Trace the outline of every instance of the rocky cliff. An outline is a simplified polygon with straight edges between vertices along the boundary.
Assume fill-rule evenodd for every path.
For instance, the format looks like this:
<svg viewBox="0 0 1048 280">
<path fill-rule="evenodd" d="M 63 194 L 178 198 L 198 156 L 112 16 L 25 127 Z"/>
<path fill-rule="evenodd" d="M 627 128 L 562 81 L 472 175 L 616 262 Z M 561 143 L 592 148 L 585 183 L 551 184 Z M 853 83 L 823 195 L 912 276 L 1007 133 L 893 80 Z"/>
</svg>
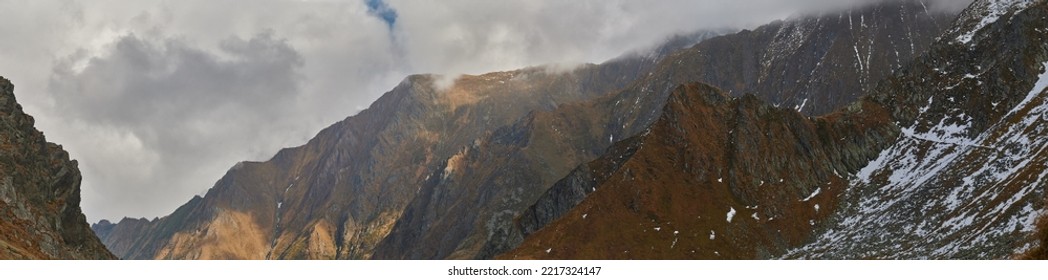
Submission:
<svg viewBox="0 0 1048 280">
<path fill-rule="evenodd" d="M 746 106 L 745 96 L 729 113 L 716 114 L 718 102 L 686 102 L 687 92 L 717 92 L 697 85 L 677 91 L 662 111 L 659 119 L 640 136 L 626 140 L 600 159 L 582 166 L 547 192 L 518 219 L 518 226 L 527 237 L 522 245 L 501 257 L 512 258 L 985 258 L 1037 257 L 1043 254 L 1043 227 L 1038 233 L 1036 220 L 1044 213 L 1046 157 L 1044 98 L 1048 92 L 1047 4 L 1043 1 L 976 1 L 927 52 L 875 87 L 866 98 L 834 113 L 806 120 L 757 105 Z"/>
<path fill-rule="evenodd" d="M 1014 257 L 1040 244 L 1035 234 L 1037 217 L 1044 214 L 1048 172 L 1048 90 L 1048 5 L 1044 0 L 1030 1 L 976 1 L 930 51 L 897 76 L 884 82 L 871 97 L 891 107 L 903 134 L 898 140 L 852 178 L 850 189 L 841 196 L 843 206 L 814 242 L 787 255 L 792 258 L 951 258 L 978 259 Z"/>
<path fill-rule="evenodd" d="M 34 119 L 23 112 L 14 95 L 14 86 L 7 80 L 0 76 L 0 259 L 110 259 L 115 258 L 105 248 L 89 227 L 80 209 L 80 174 L 77 165 L 59 145 L 47 142 L 43 134 L 34 128 Z"/>
<path fill-rule="evenodd" d="M 898 47 L 904 42 L 919 55 L 936 36 L 947 28 L 946 19 L 951 15 L 928 12 L 918 1 L 889 1 L 835 14 L 797 17 L 785 22 L 776 22 L 753 30 L 709 39 L 666 57 L 650 72 L 619 91 L 585 102 L 563 106 L 551 111 L 538 111 L 504 134 L 524 139 L 512 149 L 498 141 L 486 141 L 489 145 L 478 150 L 500 150 L 507 160 L 497 157 L 479 158 L 476 166 L 505 166 L 509 174 L 524 174 L 524 178 L 544 178 L 548 172 L 534 167 L 548 166 L 552 163 L 582 163 L 599 157 L 616 141 L 643 133 L 663 112 L 663 108 L 672 91 L 681 84 L 698 81 L 725 88 L 729 96 L 740 97 L 747 93 L 776 107 L 794 110 L 804 113 L 815 108 L 825 108 L 844 105 L 862 95 L 841 90 L 848 88 L 859 90 L 856 79 L 845 79 L 838 75 L 855 72 L 856 66 L 840 61 L 855 61 L 855 52 L 833 51 L 846 46 L 850 50 L 860 45 L 897 47 L 883 49 L 900 57 L 879 55 L 867 63 L 878 67 L 849 77 L 874 80 L 891 75 L 897 62 L 906 63 L 911 57 Z M 481 213 L 503 213 L 495 220 L 478 226 L 488 227 L 488 243 L 478 258 L 487 258 L 516 247 L 523 239 L 524 230 L 514 227 L 513 219 L 522 213 L 520 202 L 510 199 L 507 206 Z M 814 81 L 832 81 L 841 87 L 811 87 L 803 92 L 817 102 L 806 103 L 810 106 L 784 106 L 780 98 L 795 89 L 774 90 L 770 87 L 763 90 L 761 85 L 783 82 L 783 78 L 808 85 Z M 481 186 L 490 193 L 485 197 L 516 197 L 513 191 L 521 187 L 528 189 L 530 184 L 510 184 L 503 188 L 497 182 Z M 796 38 L 782 35 L 784 26 L 801 28 L 804 35 Z M 853 28 L 847 21 L 849 16 L 864 22 L 867 28 Z M 782 76 L 777 74 L 761 78 L 761 73 L 791 74 L 798 71 L 811 74 L 807 76 Z M 771 47 L 788 43 L 803 46 L 786 50 Z M 472 200 L 476 207 L 492 201 Z M 546 186 L 531 189 L 544 189 L 563 177 L 557 177 Z M 447 214 L 448 219 L 456 219 L 462 214 Z M 870 34 L 896 34 L 889 36 L 866 36 Z M 843 103 L 823 102 L 835 99 Z M 804 101 L 797 98 L 796 104 L 801 105 Z"/>
<path fill-rule="evenodd" d="M 917 1 L 890 1 L 840 13 L 799 17 L 731 35 L 704 40 L 708 34 L 677 40 L 652 52 L 627 56 L 597 65 L 584 65 L 570 71 L 536 68 L 463 77 L 450 86 L 437 76 L 411 76 L 366 110 L 326 129 L 304 146 L 283 150 L 268 162 L 245 162 L 232 169 L 203 197 L 195 198 L 168 216 L 157 220 L 125 219 L 112 228 L 102 239 L 116 254 L 126 258 L 290 258 L 335 259 L 355 258 L 402 259 L 489 258 L 513 248 L 524 239 L 513 221 L 553 185 L 579 165 L 598 158 L 617 141 L 640 134 L 659 118 L 670 95 L 679 84 L 697 81 L 714 84 L 736 97 L 749 93 L 775 107 L 806 113 L 830 111 L 857 99 L 859 92 L 922 52 L 954 15 L 929 12 Z"/>
<path fill-rule="evenodd" d="M 418 195 L 431 195 L 433 184 L 452 182 L 463 184 L 458 178 L 467 167 L 462 165 L 473 147 L 500 127 L 507 126 L 536 110 L 545 110 L 591 98 L 621 87 L 652 66 L 656 57 L 635 56 L 598 65 L 583 65 L 568 71 L 540 67 L 457 78 L 452 85 L 444 85 L 441 77 L 426 75 L 411 76 L 359 114 L 328 127 L 303 146 L 283 150 L 267 162 L 244 162 L 232 168 L 205 196 L 195 198 L 168 216 L 152 221 L 124 218 L 102 238 L 108 247 L 121 257 L 137 259 L 368 259 L 399 220 L 417 218 L 405 209 Z M 442 246 L 456 246 L 462 239 L 446 241 Z M 450 252 L 443 252 L 426 258 L 447 258 Z"/>
<path fill-rule="evenodd" d="M 704 84 L 687 84 L 674 90 L 658 120 L 640 135 L 616 143 L 608 154 L 579 168 L 552 188 L 520 217 L 519 222 L 528 238 L 522 245 L 505 256 L 513 258 L 560 259 L 730 258 L 735 259 L 767 258 L 785 253 L 787 249 L 804 244 L 811 236 L 816 225 L 833 213 L 837 206 L 834 197 L 847 187 L 846 173 L 857 171 L 898 135 L 886 108 L 866 100 L 836 113 L 817 118 L 806 117 L 792 109 L 774 107 L 751 95 L 735 98 L 726 95 L 720 90 Z"/>
</svg>

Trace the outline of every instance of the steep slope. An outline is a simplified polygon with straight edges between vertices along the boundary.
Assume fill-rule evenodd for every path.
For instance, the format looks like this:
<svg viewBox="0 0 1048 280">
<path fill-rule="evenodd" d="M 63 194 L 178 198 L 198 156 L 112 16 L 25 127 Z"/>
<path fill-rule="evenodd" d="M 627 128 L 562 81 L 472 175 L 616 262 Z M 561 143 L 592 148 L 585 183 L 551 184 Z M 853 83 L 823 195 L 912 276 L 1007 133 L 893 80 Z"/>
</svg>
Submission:
<svg viewBox="0 0 1048 280">
<path fill-rule="evenodd" d="M 671 56 L 656 72 L 668 73 L 667 77 L 659 77 L 659 82 L 642 89 L 644 93 L 668 91 L 678 84 L 696 81 L 711 84 L 738 97 L 747 92 L 779 107 L 795 109 L 809 115 L 827 114 L 856 100 L 862 93 L 867 92 L 880 80 L 891 75 L 893 71 L 924 52 L 937 36 L 944 32 L 956 15 L 944 12 L 929 11 L 922 1 L 877 1 L 872 4 L 832 14 L 799 17 L 769 24 L 753 30 L 707 40 L 694 47 Z M 649 117 L 657 117 L 657 110 L 651 110 Z"/>
<path fill-rule="evenodd" d="M 815 243 L 790 253 L 787 257 L 810 258 L 1009 258 L 1038 244 L 1033 234 L 1038 216 L 1044 213 L 1048 171 L 1048 45 L 1048 4 L 1044 1 L 979 1 L 962 15 L 955 29 L 943 36 L 943 41 L 901 76 L 886 83 L 875 97 L 897 109 L 894 115 L 903 128 L 903 137 L 855 176 L 848 192 L 842 197 L 846 205 Z"/>
<path fill-rule="evenodd" d="M 869 64 L 879 66 L 858 75 L 872 81 L 891 74 L 896 61 L 909 61 L 911 52 L 919 52 L 948 26 L 942 23 L 951 15 L 928 13 L 917 1 L 888 1 L 849 12 L 796 18 L 786 22 L 778 22 L 750 31 L 708 39 L 692 47 L 667 56 L 651 71 L 620 91 L 585 102 L 565 105 L 549 111 L 537 111 L 510 127 L 504 128 L 469 149 L 473 152 L 463 165 L 470 184 L 437 184 L 435 194 L 454 193 L 446 196 L 419 196 L 407 209 L 427 218 L 401 220 L 378 249 L 377 256 L 383 258 L 430 258 L 444 254 L 429 251 L 433 244 L 447 244 L 446 233 L 453 225 L 471 233 L 471 241 L 454 240 L 456 244 L 477 245 L 479 240 L 487 243 L 479 248 L 442 248 L 443 252 L 455 251 L 454 258 L 489 258 L 512 249 L 523 240 L 522 231 L 512 222 L 546 189 L 577 165 L 598 158 L 613 142 L 641 133 L 661 114 L 661 110 L 674 87 L 682 83 L 701 81 L 734 89 L 729 94 L 737 97 L 748 91 L 763 100 L 773 100 L 800 89 L 775 91 L 768 87 L 761 92 L 757 89 L 784 79 L 806 83 L 813 81 L 831 81 L 842 86 L 849 86 L 850 80 L 835 75 L 854 72 L 855 65 L 841 61 L 854 61 L 856 53 L 840 51 L 845 45 L 849 51 L 856 45 L 881 46 L 902 46 L 904 41 L 907 49 L 877 48 L 893 55 L 874 55 Z M 828 99 L 853 101 L 857 94 L 841 94 L 842 87 L 808 87 L 803 92 L 817 100 Z M 789 67 L 798 67 L 812 76 L 799 77 L 778 75 Z M 847 21 L 849 15 L 866 24 L 866 28 L 852 28 Z M 800 37 L 785 36 L 784 29 L 799 30 Z M 782 49 L 775 46 L 795 44 L 798 48 Z M 823 103 L 808 110 L 835 105 Z M 802 111 L 798 106 L 777 106 Z M 762 73 L 773 73 L 761 79 Z"/>
<path fill-rule="evenodd" d="M 364 111 L 322 131 L 306 145 L 281 151 L 268 162 L 244 162 L 231 169 L 205 196 L 195 198 L 168 216 L 152 221 L 125 219 L 106 233 L 102 241 L 120 257 L 138 259 L 358 259 L 371 257 L 375 246 L 388 234 L 393 224 L 404 216 L 405 207 L 416 196 L 429 190 L 428 186 L 455 174 L 462 150 L 499 127 L 507 126 L 534 110 L 548 110 L 563 104 L 589 99 L 621 87 L 652 67 L 659 54 L 652 57 L 633 57 L 598 65 L 583 65 L 572 71 L 560 71 L 537 68 L 462 77 L 446 88 L 437 85 L 439 77 L 424 75 L 411 76 Z M 697 34 L 697 40 L 710 35 Z"/>
<path fill-rule="evenodd" d="M 505 256 L 516 258 L 614 258 L 765 258 L 779 254 L 809 238 L 816 223 L 826 218 L 836 207 L 833 197 L 847 186 L 847 180 L 841 174 L 859 169 L 898 134 L 885 108 L 871 102 L 861 102 L 841 112 L 818 118 L 808 118 L 792 109 L 777 108 L 749 95 L 738 98 L 727 97 L 718 89 L 703 84 L 687 84 L 674 91 L 658 120 L 641 135 L 616 143 L 609 154 L 578 169 L 556 185 L 520 218 L 521 227 L 531 236 L 519 247 Z M 559 212 L 559 220 L 542 227 L 553 220 L 551 214 Z"/>
<path fill-rule="evenodd" d="M 695 135 L 667 130 L 717 116 L 693 113 L 690 118 L 667 117 L 708 109 L 710 104 L 668 105 L 660 118 L 642 137 L 629 139 L 601 159 L 582 166 L 554 186 L 519 218 L 520 231 L 529 235 L 519 248 L 503 256 L 509 258 L 769 258 L 786 252 L 787 258 L 1008 258 L 1037 244 L 1033 224 L 1044 208 L 1045 124 L 1043 73 L 1048 52 L 1045 1 L 979 1 L 971 6 L 931 51 L 876 88 L 875 93 L 846 110 L 811 120 L 834 125 L 865 123 L 868 128 L 839 130 L 826 142 L 788 141 L 806 135 L 795 130 L 745 129 L 763 122 L 746 120 L 741 128 L 726 122 L 697 126 L 709 140 L 672 141 L 666 139 L 702 139 Z M 759 186 L 767 184 L 766 174 L 781 176 L 779 189 L 808 191 L 776 194 L 778 201 L 754 200 Z M 773 147 L 799 146 L 798 153 L 768 152 L 757 149 L 731 149 L 747 141 L 765 141 Z M 811 159 L 837 147 L 844 150 L 811 164 Z M 832 140 L 848 141 L 855 146 L 842 146 Z M 707 157 L 680 159 L 690 153 Z M 795 181 L 797 177 L 816 180 Z"/>
<path fill-rule="evenodd" d="M 114 258 L 91 231 L 79 207 L 81 178 L 77 165 L 59 145 L 47 142 L 43 134 L 34 128 L 34 119 L 23 112 L 21 107 L 16 101 L 11 82 L 0 76 L 0 259 L 110 259 Z"/>
<path fill-rule="evenodd" d="M 903 64 L 925 48 L 953 15 L 930 13 L 917 1 L 890 1 L 847 13 L 803 17 L 703 42 L 686 50 L 672 53 L 672 46 L 644 55 L 627 57 L 562 73 L 531 69 L 466 77 L 447 90 L 435 90 L 431 76 L 412 76 L 365 111 L 325 130 L 305 146 L 282 152 L 266 163 L 246 163 L 228 173 L 201 201 L 192 201 L 169 216 L 139 226 L 140 220 L 124 219 L 103 240 L 118 255 L 128 258 L 487 258 L 513 248 L 523 239 L 512 221 L 554 183 L 580 164 L 595 159 L 616 140 L 639 134 L 657 118 L 672 89 L 681 82 L 702 81 L 726 88 L 736 97 L 750 91 L 763 99 L 800 111 L 830 110 L 855 99 L 855 95 L 840 95 L 856 81 L 876 81 L 892 72 L 892 66 Z M 232 228 L 246 229 L 249 242 L 225 249 Z M 866 53 L 862 65 L 879 65 L 862 72 L 854 70 L 859 60 L 855 48 Z M 789 97 L 773 88 L 787 80 L 792 81 Z M 812 77 L 783 76 L 792 66 Z"/>
</svg>

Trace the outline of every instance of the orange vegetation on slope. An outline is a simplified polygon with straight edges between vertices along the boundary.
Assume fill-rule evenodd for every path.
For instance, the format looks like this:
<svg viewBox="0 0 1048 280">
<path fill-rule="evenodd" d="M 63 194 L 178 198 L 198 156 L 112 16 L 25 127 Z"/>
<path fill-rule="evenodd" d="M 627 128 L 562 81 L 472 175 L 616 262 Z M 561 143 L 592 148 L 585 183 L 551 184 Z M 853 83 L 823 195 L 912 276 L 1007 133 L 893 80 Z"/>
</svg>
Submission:
<svg viewBox="0 0 1048 280">
<path fill-rule="evenodd" d="M 555 221 L 528 237 L 522 245 L 501 258 L 548 259 L 662 259 L 765 258 L 781 253 L 787 248 L 803 244 L 836 207 L 837 196 L 848 181 L 840 176 L 856 169 L 897 133 L 882 107 L 862 101 L 850 110 L 820 118 L 807 118 L 793 110 L 774 108 L 749 96 L 730 98 L 714 88 L 699 83 L 679 87 L 671 97 L 660 119 L 645 133 L 616 145 L 638 145 L 637 150 L 622 166 L 606 177 L 584 201 Z"/>
</svg>

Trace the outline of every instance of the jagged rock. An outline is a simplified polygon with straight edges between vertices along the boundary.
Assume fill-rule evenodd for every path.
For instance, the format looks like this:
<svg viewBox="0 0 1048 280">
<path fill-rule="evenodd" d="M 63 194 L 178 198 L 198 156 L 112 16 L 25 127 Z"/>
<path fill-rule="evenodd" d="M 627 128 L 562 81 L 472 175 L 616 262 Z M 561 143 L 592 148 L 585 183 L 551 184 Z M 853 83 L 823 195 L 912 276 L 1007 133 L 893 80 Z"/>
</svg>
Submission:
<svg viewBox="0 0 1048 280">
<path fill-rule="evenodd" d="M 683 51 L 672 51 L 691 44 L 673 42 L 653 53 L 627 57 L 563 72 L 534 68 L 466 77 L 447 90 L 437 89 L 431 76 L 411 76 L 367 110 L 325 129 L 304 146 L 281 151 L 269 162 L 238 164 L 202 198 L 192 200 L 171 215 L 141 226 L 115 227 L 104 240 L 113 251 L 124 258 L 390 258 L 394 259 L 489 258 L 512 248 L 523 239 L 513 220 L 558 180 L 580 164 L 597 158 L 616 141 L 639 134 L 657 119 L 673 88 L 684 82 L 702 81 L 728 89 L 736 97 L 750 91 L 762 99 L 805 112 L 829 111 L 858 97 L 848 89 L 865 87 L 892 72 L 892 68 L 920 53 L 953 15 L 929 13 L 915 2 L 891 2 L 847 14 L 803 17 L 700 43 Z M 796 74 L 780 75 L 788 67 L 797 67 L 812 75 L 796 81 Z M 866 54 L 861 71 L 855 71 L 859 58 L 856 47 Z M 223 235 L 235 228 L 244 229 L 238 237 Z M 784 83 L 790 84 L 787 95 L 776 89 Z"/>
<path fill-rule="evenodd" d="M 1033 247 L 1042 246 L 1036 235 L 1036 220 L 1044 213 L 1048 171 L 1048 89 L 1048 3 L 1042 1 L 976 1 L 931 50 L 898 76 L 884 82 L 872 97 L 893 108 L 896 121 L 901 124 L 902 137 L 857 175 L 848 191 L 841 197 L 843 207 L 812 244 L 797 249 L 785 256 L 791 258 L 864 258 L 997 259 L 1014 257 Z"/>
<path fill-rule="evenodd" d="M 859 93 L 915 56 L 941 31 L 950 15 L 930 13 L 915 1 L 892 1 L 841 14 L 797 18 L 707 41 L 680 51 L 675 51 L 709 35 L 673 42 L 652 52 L 565 71 L 531 68 L 462 78 L 449 88 L 438 86 L 438 77 L 412 76 L 382 97 L 372 107 L 322 131 L 302 147 L 286 149 L 264 163 L 243 163 L 229 171 L 206 196 L 193 199 L 169 216 L 151 221 L 124 219 L 103 239 L 113 252 L 125 258 L 163 258 L 186 259 L 211 258 L 390 258 L 394 259 L 489 258 L 510 249 L 523 240 L 513 221 L 555 183 L 576 167 L 604 153 L 616 141 L 642 132 L 658 118 L 672 91 L 678 84 L 699 81 L 719 86 L 739 97 L 748 91 L 783 108 L 808 112 L 829 111 L 855 100 Z"/>
<path fill-rule="evenodd" d="M 459 185 L 471 182 L 462 179 L 465 160 L 479 154 L 473 151 L 489 135 L 500 127 L 507 126 L 536 110 L 548 110 L 564 104 L 585 100 L 623 86 L 655 63 L 648 56 L 596 65 L 584 65 L 566 72 L 537 67 L 513 71 L 461 77 L 447 89 L 437 85 L 439 77 L 424 75 L 411 76 L 359 114 L 328 127 L 303 146 L 282 150 L 267 162 L 243 162 L 234 167 L 203 197 L 195 198 L 169 216 L 143 223 L 133 219 L 121 221 L 103 240 L 118 256 L 134 259 L 245 259 L 371 259 L 378 245 L 387 238 L 394 226 L 402 220 L 422 218 L 422 215 L 406 215 L 407 205 L 420 196 L 442 196 L 448 193 L 433 193 L 433 186 L 439 184 Z M 434 230 L 450 240 L 433 246 L 455 246 L 466 235 Z M 447 258 L 452 252 L 442 251 L 418 258 Z"/>
<path fill-rule="evenodd" d="M 926 53 L 878 85 L 866 98 L 830 115 L 792 122 L 797 117 L 740 99 L 732 112 L 747 118 L 714 113 L 722 102 L 681 102 L 687 98 L 672 98 L 649 132 L 618 145 L 637 145 L 636 152 L 615 151 L 576 170 L 579 175 L 596 166 L 610 166 L 613 172 L 588 177 L 594 182 L 579 183 L 576 175 L 558 183 L 520 218 L 520 230 L 528 235 L 521 246 L 501 257 L 510 258 L 881 258 L 990 259 L 1044 256 L 1045 197 L 1048 174 L 1048 42 L 1048 4 L 1044 1 L 985 0 L 974 2 Z M 767 129 L 767 123 L 790 123 L 787 130 Z M 590 193 L 574 191 L 580 185 L 592 188 Z M 607 161 L 617 157 L 625 158 L 625 164 Z M 691 100 L 723 100 L 719 97 Z M 753 213 L 750 219 L 736 217 Z M 674 97 L 697 96 L 677 93 Z M 770 175 L 783 179 L 765 180 Z"/>
<path fill-rule="evenodd" d="M 796 110 L 805 113 L 834 110 L 856 100 L 869 85 L 860 86 L 859 79 L 872 83 L 891 74 L 894 69 L 925 50 L 934 38 L 948 27 L 949 14 L 928 12 L 919 1 L 889 1 L 835 14 L 800 17 L 763 26 L 754 30 L 708 39 L 692 47 L 675 53 L 662 60 L 649 75 L 642 77 L 622 90 L 586 103 L 562 107 L 550 112 L 537 112 L 531 125 L 522 127 L 535 130 L 557 149 L 543 156 L 492 158 L 479 166 L 502 164 L 514 169 L 514 173 L 529 172 L 527 177 L 543 176 L 551 171 L 518 167 L 544 166 L 547 162 L 561 163 L 597 159 L 613 142 L 642 133 L 663 113 L 662 109 L 672 90 L 680 84 L 698 81 L 720 87 L 736 98 L 748 93 L 757 98 L 776 105 L 771 107 Z M 522 240 L 521 229 L 513 227 L 512 217 L 506 217 L 489 231 L 489 241 L 479 258 L 488 258 L 513 248 Z M 855 49 L 877 50 L 862 63 L 873 66 L 865 71 L 857 72 Z M 513 188 L 522 184 L 513 184 L 490 197 L 508 196 Z M 492 212 L 506 211 L 520 213 L 519 208 L 506 207 Z M 499 190 L 498 184 L 486 184 L 486 190 Z M 516 158 L 535 158 L 530 161 L 515 161 Z M 534 150 L 527 150 L 521 154 L 535 154 Z M 485 147 L 480 150 L 492 150 L 497 148 Z M 853 150 L 851 157 L 858 157 Z"/>
<path fill-rule="evenodd" d="M 14 95 L 14 86 L 6 79 L 0 76 L 0 259 L 110 259 L 114 258 L 91 231 L 80 209 L 80 175 L 76 161 L 70 160 L 67 152 L 58 145 L 47 142 L 43 134 L 34 128 L 34 119 L 23 112 Z"/>
</svg>

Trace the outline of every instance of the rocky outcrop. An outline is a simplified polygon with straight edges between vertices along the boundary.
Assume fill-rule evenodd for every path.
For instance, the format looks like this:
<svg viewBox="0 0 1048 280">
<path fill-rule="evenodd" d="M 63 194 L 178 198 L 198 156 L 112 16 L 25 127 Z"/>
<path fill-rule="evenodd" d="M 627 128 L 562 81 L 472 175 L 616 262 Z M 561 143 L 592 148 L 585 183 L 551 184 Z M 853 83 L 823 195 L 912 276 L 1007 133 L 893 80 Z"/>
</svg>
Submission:
<svg viewBox="0 0 1048 280">
<path fill-rule="evenodd" d="M 517 220 L 522 234 L 529 234 L 523 244 L 502 258 L 888 258 L 987 259 L 1021 257 L 1036 258 L 1043 255 L 1043 221 L 1044 205 L 1047 183 L 1048 114 L 1048 4 L 1044 1 L 976 1 L 926 53 L 878 85 L 870 95 L 840 111 L 822 117 L 801 119 L 742 98 L 723 109 L 725 102 L 685 102 L 689 92 L 716 91 L 690 85 L 672 96 L 660 118 L 640 136 L 617 143 L 618 149 L 578 169 L 547 192 Z"/>
<path fill-rule="evenodd" d="M 792 108 L 808 115 L 820 115 L 830 113 L 849 104 L 871 90 L 881 79 L 892 76 L 895 70 L 922 54 L 950 25 L 956 14 L 926 9 L 922 1 L 870 1 L 875 3 L 831 14 L 798 16 L 784 21 L 777 21 L 755 29 L 710 39 L 666 58 L 654 72 L 662 75 L 653 75 L 645 87 L 635 89 L 639 95 L 648 96 L 654 93 L 663 98 L 677 85 L 692 82 L 706 83 L 722 89 L 733 96 L 752 94 L 777 107 Z M 641 113 L 640 119 L 658 118 L 661 105 Z"/>
<path fill-rule="evenodd" d="M 846 45 L 850 51 L 855 46 L 901 46 L 904 41 L 909 51 L 921 52 L 933 38 L 949 26 L 942 24 L 951 15 L 930 13 L 917 1 L 889 1 L 836 14 L 799 17 L 783 22 L 777 22 L 749 31 L 708 39 L 692 47 L 667 56 L 651 72 L 619 91 L 587 102 L 560 107 L 555 110 L 537 112 L 514 127 L 519 129 L 514 135 L 528 135 L 529 144 L 516 149 L 501 148 L 498 141 L 486 141 L 487 145 L 477 150 L 499 150 L 503 158 L 479 158 L 476 166 L 503 166 L 523 178 L 545 178 L 551 174 L 562 175 L 542 182 L 549 186 L 565 176 L 587 176 L 584 171 L 573 174 L 541 167 L 576 163 L 572 168 L 602 155 L 614 142 L 643 133 L 663 112 L 666 100 L 677 85 L 698 81 L 721 87 L 731 96 L 740 97 L 747 93 L 778 108 L 790 109 L 802 112 L 828 106 L 841 106 L 855 100 L 860 94 L 843 91 L 849 88 L 860 89 L 854 79 L 844 79 L 842 75 L 855 72 L 856 66 L 840 61 L 854 61 L 856 53 L 839 51 Z M 511 200 L 505 206 L 489 212 L 503 214 L 475 227 L 487 227 L 488 241 L 478 258 L 488 258 L 516 247 L 523 239 L 524 230 L 515 227 L 514 219 L 532 205 L 519 206 L 519 201 Z M 850 77 L 861 77 L 872 81 L 891 74 L 897 61 L 907 61 L 912 57 L 900 48 L 884 48 L 885 52 L 893 55 L 875 55 L 867 63 L 878 67 Z M 842 103 L 812 102 L 805 106 L 784 106 L 780 98 L 800 89 L 792 87 L 775 90 L 765 86 L 778 83 L 790 78 L 790 83 L 814 84 L 818 81 L 834 81 L 835 87 L 805 87 L 805 94 L 815 100 L 838 100 Z M 503 187 L 496 181 L 482 185 L 489 193 L 488 197 L 513 197 L 517 188 L 542 190 L 548 187 L 530 188 L 531 183 L 516 183 Z M 848 24 L 849 15 L 867 26 L 857 29 Z M 801 30 L 799 37 L 784 36 L 783 28 Z M 772 46 L 791 44 L 797 48 L 781 49 Z M 533 195 L 523 198 L 524 203 L 529 200 L 543 202 Z M 790 75 L 796 71 L 812 74 L 801 77 Z M 473 206 L 492 202 L 472 200 Z M 442 215 L 455 220 L 460 214 Z M 575 201 L 583 192 L 573 191 Z M 794 103 L 799 105 L 805 102 L 797 98 Z M 762 78 L 760 73 L 773 73 Z M 567 179 L 579 181 L 587 178 Z"/>
<path fill-rule="evenodd" d="M 43 134 L 34 128 L 34 119 L 23 112 L 14 95 L 14 86 L 7 80 L 0 76 L 0 259 L 113 259 L 113 255 L 109 253 L 90 229 L 80 208 L 80 187 L 81 177 L 76 161 L 69 160 L 69 155 L 58 145 L 47 142 Z"/>
<path fill-rule="evenodd" d="M 790 248 L 801 245 L 814 233 L 813 229 L 831 214 L 837 206 L 834 197 L 847 187 L 847 172 L 855 172 L 895 139 L 899 132 L 891 121 L 887 109 L 875 103 L 863 101 L 836 113 L 817 118 L 808 118 L 792 109 L 776 108 L 751 95 L 733 98 L 707 84 L 688 84 L 675 89 L 658 120 L 641 135 L 618 142 L 609 154 L 576 170 L 574 174 L 589 173 L 587 177 L 569 177 L 555 185 L 519 219 L 520 227 L 528 237 L 522 245 L 503 256 L 508 258 L 565 259 L 727 258 L 732 259 L 766 258 L 784 253 Z"/>
<path fill-rule="evenodd" d="M 929 52 L 897 76 L 884 82 L 871 97 L 889 106 L 902 131 L 900 139 L 854 176 L 850 189 L 842 195 L 842 208 L 812 244 L 797 249 L 785 256 L 789 258 L 870 258 L 995 259 L 1016 257 L 1041 242 L 1036 234 L 1037 218 L 1045 213 L 1045 198 L 1048 193 L 1048 71 L 1048 3 L 1044 1 L 977 1 L 961 15 L 956 24 Z"/>
<path fill-rule="evenodd" d="M 696 46 L 676 40 L 650 53 L 630 55 L 598 65 L 583 65 L 570 71 L 536 68 L 463 77 L 449 87 L 438 85 L 439 78 L 425 75 L 411 76 L 362 113 L 325 129 L 304 146 L 281 151 L 270 162 L 244 163 L 231 170 L 205 196 L 146 226 L 123 227 L 119 225 L 103 240 L 118 254 L 127 258 L 345 258 L 407 259 L 490 258 L 515 247 L 523 238 L 513 221 L 555 183 L 580 164 L 596 159 L 615 142 L 641 133 L 658 118 L 672 90 L 680 84 L 699 80 L 725 88 L 735 97 L 750 92 L 781 107 L 806 112 L 831 109 L 857 98 L 847 94 L 853 80 L 875 81 L 893 72 L 890 66 L 907 61 L 922 50 L 944 27 L 937 25 L 953 15 L 929 13 L 916 1 L 892 1 L 849 13 L 802 17 L 753 30 L 703 41 Z M 218 234 L 233 226 L 249 228 L 251 242 L 232 252 L 215 246 L 235 241 Z M 862 65 L 877 65 L 855 71 L 860 56 L 855 49 L 862 51 Z M 795 81 L 793 71 L 812 74 Z M 708 35 L 700 34 L 683 42 L 699 41 Z"/>
<path fill-rule="evenodd" d="M 586 100 L 624 86 L 655 64 L 652 58 L 636 56 L 599 65 L 583 65 L 568 71 L 540 67 L 459 78 L 452 85 L 440 86 L 441 76 L 413 75 L 359 114 L 328 127 L 303 146 L 282 150 L 267 162 L 244 162 L 231 169 L 205 196 L 195 198 L 168 216 L 152 221 L 129 219 L 120 222 L 103 240 L 118 256 L 134 259 L 363 259 L 372 258 L 377 247 L 400 221 L 424 217 L 405 209 L 418 196 L 432 196 L 435 184 L 459 185 L 473 183 L 462 179 L 466 159 L 477 154 L 470 150 L 499 128 L 510 125 L 534 111 L 552 109 L 565 104 Z M 447 236 L 447 240 L 434 246 L 456 246 L 466 237 L 455 232 L 434 231 Z M 442 251 L 419 258 L 447 258 L 452 252 Z"/>
</svg>

